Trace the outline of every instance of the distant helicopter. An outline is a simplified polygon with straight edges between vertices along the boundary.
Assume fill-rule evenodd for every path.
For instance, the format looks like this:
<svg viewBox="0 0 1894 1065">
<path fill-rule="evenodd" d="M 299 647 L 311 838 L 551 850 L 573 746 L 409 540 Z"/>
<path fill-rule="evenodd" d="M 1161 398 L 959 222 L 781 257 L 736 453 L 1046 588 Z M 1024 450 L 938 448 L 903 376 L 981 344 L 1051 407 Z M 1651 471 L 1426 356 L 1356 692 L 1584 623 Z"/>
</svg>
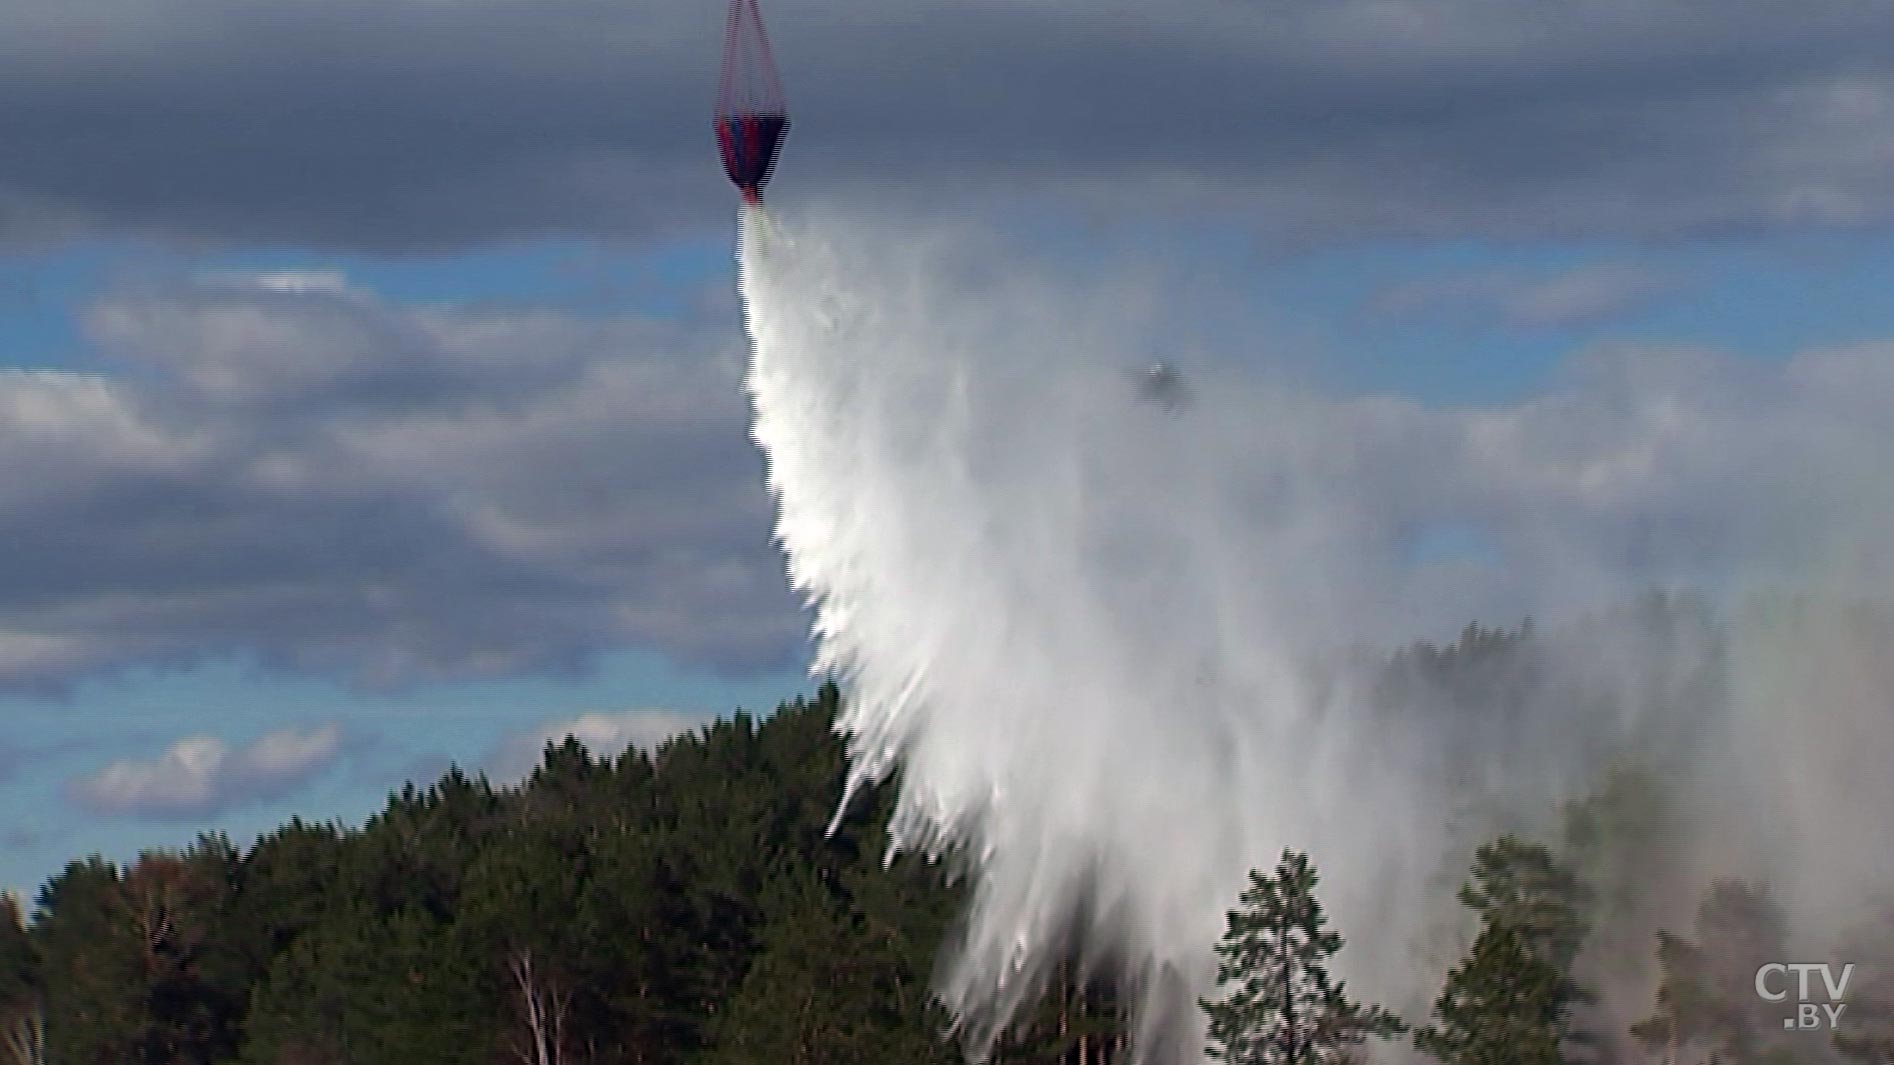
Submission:
<svg viewBox="0 0 1894 1065">
<path fill-rule="evenodd" d="M 1141 399 L 1159 406 L 1168 411 L 1178 410 L 1188 402 L 1189 393 L 1181 373 L 1173 364 L 1159 360 L 1133 372 L 1134 384 Z"/>
</svg>

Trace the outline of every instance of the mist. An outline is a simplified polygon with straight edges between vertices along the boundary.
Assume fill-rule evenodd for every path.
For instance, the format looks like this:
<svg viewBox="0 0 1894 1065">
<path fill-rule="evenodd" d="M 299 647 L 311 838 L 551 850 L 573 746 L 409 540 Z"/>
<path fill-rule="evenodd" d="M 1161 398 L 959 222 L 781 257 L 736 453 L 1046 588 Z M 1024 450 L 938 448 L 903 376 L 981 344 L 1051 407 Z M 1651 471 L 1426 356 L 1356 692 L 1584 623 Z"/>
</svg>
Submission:
<svg viewBox="0 0 1894 1065">
<path fill-rule="evenodd" d="M 1474 847 L 1504 830 L 1557 840 L 1562 818 L 1629 766 L 1659 786 L 1646 833 L 1586 856 L 1617 905 L 1600 916 L 1589 966 L 1617 1023 L 1649 1003 L 1651 930 L 1687 917 L 1712 876 L 1765 877 L 1788 909 L 1796 944 L 1823 951 L 1894 882 L 1894 845 L 1879 823 L 1894 798 L 1894 630 L 1885 607 L 1894 560 L 1894 347 L 1865 345 L 1764 363 L 1701 350 L 1630 344 L 1583 352 L 1535 396 L 1506 408 L 1460 409 L 1316 389 L 1272 370 L 1266 350 L 1211 352 L 1185 366 L 1186 402 L 1150 403 L 1135 378 L 1166 331 L 1165 308 L 1133 287 L 1071 282 L 967 234 L 772 218 L 750 209 L 741 218 L 740 277 L 753 355 L 748 381 L 791 582 L 813 607 L 818 670 L 842 684 L 853 791 L 898 773 L 893 851 L 949 863 L 972 887 L 963 926 L 941 960 L 936 987 L 976 1057 L 1071 952 L 1132 993 L 1140 1061 L 1200 1061 L 1215 942 L 1246 872 L 1291 847 L 1311 853 L 1334 926 L 1349 939 L 1337 960 L 1354 993 L 1420 1019 L 1470 932 L 1452 897 Z M 1476 694 L 1389 683 L 1388 655 L 1418 636 L 1450 641 L 1468 621 L 1516 628 L 1532 618 L 1532 668 Z"/>
</svg>

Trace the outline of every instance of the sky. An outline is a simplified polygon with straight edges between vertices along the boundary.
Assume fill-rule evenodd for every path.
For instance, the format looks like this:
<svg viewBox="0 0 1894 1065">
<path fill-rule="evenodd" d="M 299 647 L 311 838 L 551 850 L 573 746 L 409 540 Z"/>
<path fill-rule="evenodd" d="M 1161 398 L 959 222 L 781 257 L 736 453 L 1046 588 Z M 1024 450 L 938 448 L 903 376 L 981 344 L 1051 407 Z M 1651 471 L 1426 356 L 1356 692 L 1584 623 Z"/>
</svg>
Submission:
<svg viewBox="0 0 1894 1065">
<path fill-rule="evenodd" d="M 7 0 L 0 77 L 0 704 L 0 884 L 29 896 L 69 859 L 96 852 L 118 860 L 222 830 L 241 843 L 290 816 L 359 822 L 395 788 L 455 764 L 516 781 L 543 740 L 571 733 L 608 752 L 809 691 L 807 619 L 787 587 L 741 385 L 745 348 L 732 284 L 733 195 L 717 168 L 708 121 L 724 15 L 716 0 Z M 770 197 L 776 209 L 878 225 L 965 227 L 1083 287 L 1142 284 L 1153 296 L 1150 357 L 1183 367 L 1230 360 L 1340 395 L 1395 394 L 1436 409 L 1510 408 L 1543 393 L 1598 351 L 1699 349 L 1766 364 L 1843 347 L 1894 359 L 1894 7 L 1883 0 L 1568 0 L 1104 0 L 774 0 L 765 7 L 794 122 Z M 1463 551 L 1449 533 L 1423 550 Z"/>
</svg>

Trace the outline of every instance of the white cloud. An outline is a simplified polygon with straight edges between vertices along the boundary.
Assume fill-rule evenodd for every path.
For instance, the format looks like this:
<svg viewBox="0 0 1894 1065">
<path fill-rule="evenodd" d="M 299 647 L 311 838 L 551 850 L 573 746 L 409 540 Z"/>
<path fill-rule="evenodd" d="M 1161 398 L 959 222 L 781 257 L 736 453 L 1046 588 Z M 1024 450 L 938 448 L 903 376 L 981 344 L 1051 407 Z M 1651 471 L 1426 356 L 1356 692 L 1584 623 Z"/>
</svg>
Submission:
<svg viewBox="0 0 1894 1065">
<path fill-rule="evenodd" d="M 210 284 L 289 295 L 317 295 L 335 297 L 367 297 L 369 293 L 351 283 L 343 271 L 310 269 L 257 272 L 239 271 L 218 271 L 206 275 L 205 281 Z"/>
<path fill-rule="evenodd" d="M 123 759 L 73 783 L 73 798 L 95 812 L 160 820 L 184 819 L 211 815 L 236 806 L 282 797 L 333 764 L 341 752 L 342 729 L 333 723 L 306 730 L 284 729 L 266 734 L 235 750 L 225 740 L 209 734 L 181 738 L 154 759 Z"/>
<path fill-rule="evenodd" d="M 800 647 L 801 625 L 768 539 L 768 506 L 735 370 L 717 358 L 736 346 L 734 315 L 716 335 L 630 317 L 392 304 L 319 271 L 116 290 L 86 309 L 85 330 L 106 359 L 135 368 L 118 376 L 0 370 L 0 447 L 10 458 L 0 477 L 0 582 L 13 592 L 0 605 L 0 688 L 56 688 L 111 667 L 235 655 L 370 686 L 578 667 L 596 652 L 636 645 L 730 672 L 783 666 Z"/>
<path fill-rule="evenodd" d="M 509 738 L 500 745 L 489 762 L 494 779 L 513 783 L 527 777 L 539 762 L 547 744 L 559 745 L 569 737 L 580 741 L 595 759 L 612 759 L 632 747 L 651 752 L 669 739 L 691 732 L 705 724 L 705 716 L 664 709 L 635 709 L 610 712 L 589 712 L 573 718 L 550 722 L 532 731 Z"/>
</svg>

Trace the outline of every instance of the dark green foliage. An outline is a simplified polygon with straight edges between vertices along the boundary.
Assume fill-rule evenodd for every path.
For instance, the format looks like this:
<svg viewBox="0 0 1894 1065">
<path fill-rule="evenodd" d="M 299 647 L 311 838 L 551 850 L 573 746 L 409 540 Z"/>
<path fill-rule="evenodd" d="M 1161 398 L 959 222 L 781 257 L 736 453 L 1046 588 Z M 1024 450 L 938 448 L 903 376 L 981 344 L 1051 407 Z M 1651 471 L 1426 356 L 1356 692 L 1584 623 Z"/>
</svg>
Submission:
<svg viewBox="0 0 1894 1065">
<path fill-rule="evenodd" d="M 522 787 L 502 790 L 454 769 L 429 788 L 406 787 L 359 831 L 293 821 L 243 853 L 212 837 L 181 854 L 147 854 L 124 869 L 100 860 L 74 863 L 43 889 L 33 923 L 0 912 L 0 1021 L 45 1002 L 49 1060 L 68 1065 L 647 1065 L 770 1062 L 951 1064 L 961 1059 L 928 987 L 936 950 L 959 904 L 938 867 L 909 857 L 884 869 L 887 811 L 878 794 L 864 794 L 833 836 L 827 832 L 844 775 L 843 751 L 830 729 L 839 697 L 829 686 L 816 699 L 787 705 L 763 722 L 742 714 L 648 753 L 598 761 L 575 742 L 556 746 Z M 1010 1046 L 994 1062 L 1106 1064 L 1119 1027 L 1104 997 L 1071 989 L 1055 1011 L 1065 1041 L 1045 1040 L 1044 1010 L 1021 1029 L 1046 1052 Z"/>
<path fill-rule="evenodd" d="M 1285 850 L 1273 875 L 1251 870 L 1249 888 L 1240 895 L 1240 908 L 1228 912 L 1228 929 L 1219 946 L 1219 986 L 1230 988 L 1223 999 L 1200 1003 L 1210 1020 L 1210 1056 L 1237 1065 L 1326 1065 L 1349 1060 L 1350 1053 L 1370 1036 L 1386 1037 L 1405 1030 L 1400 1021 L 1379 1007 L 1364 1007 L 1346 999 L 1344 983 L 1330 979 L 1327 966 L 1344 941 L 1339 934 L 1326 928 L 1326 917 L 1313 891 L 1318 878 L 1306 855 Z"/>
<path fill-rule="evenodd" d="M 1577 989 L 1571 980 L 1534 948 L 1531 936 L 1520 928 L 1488 921 L 1462 964 L 1451 972 L 1433 1011 L 1436 1023 L 1416 1032 L 1415 1046 L 1451 1065 L 1562 1065 L 1570 1015 Z"/>
<path fill-rule="evenodd" d="M 118 1065 L 133 1060 L 137 1029 L 142 1020 L 142 953 L 128 918 L 118 868 L 97 858 L 72 864 L 42 888 L 33 936 L 43 961 L 49 1049 L 55 1060 L 82 1065 Z"/>
<path fill-rule="evenodd" d="M 1588 1039 L 1576 1029 L 1574 1015 L 1590 998 L 1570 974 L 1588 929 L 1582 914 L 1589 893 L 1545 847 L 1508 835 L 1477 850 L 1470 877 L 1459 893 L 1460 901 L 1480 915 L 1481 929 L 1467 956 L 1450 974 L 1434 1008 L 1435 1023 L 1415 1033 L 1415 1046 L 1451 1065 L 1557 1065 L 1578 1060 Z"/>
<path fill-rule="evenodd" d="M 35 944 L 26 927 L 25 916 L 16 900 L 10 895 L 0 895 L 0 1012 L 12 1012 L 36 1002 L 40 992 L 39 958 Z"/>
<path fill-rule="evenodd" d="M 271 958 L 246 1019 L 250 1038 L 243 1057 L 253 1063 L 338 1059 L 364 1063 L 406 1061 L 452 1065 L 485 1065 L 496 1042 L 498 950 L 471 946 L 453 933 L 461 915 L 468 875 L 483 852 L 499 843 L 504 815 L 501 795 L 454 769 L 428 790 L 406 788 L 360 832 L 339 837 L 327 860 L 335 872 L 303 882 L 321 888 L 319 907 L 289 900 L 256 899 L 253 908 L 266 916 L 266 932 L 283 944 Z M 305 834 L 295 846 L 320 847 L 319 836 Z M 313 913 L 315 922 L 297 930 L 304 916 Z"/>
<path fill-rule="evenodd" d="M 1459 900 L 1478 914 L 1484 924 L 1517 929 L 1530 947 L 1558 970 L 1569 971 L 1589 930 L 1583 914 L 1589 902 L 1589 892 L 1545 847 L 1508 835 L 1477 849 L 1469 881 L 1459 890 Z"/>
<path fill-rule="evenodd" d="M 239 1040 L 242 1004 L 241 963 L 221 934 L 232 906 L 241 859 L 222 837 L 207 837 L 180 855 L 148 855 L 123 871 L 101 860 L 72 864 L 40 893 L 40 917 L 31 932 L 42 966 L 48 1051 L 53 1060 L 102 1065 L 192 1065 L 230 1059 Z"/>
</svg>

